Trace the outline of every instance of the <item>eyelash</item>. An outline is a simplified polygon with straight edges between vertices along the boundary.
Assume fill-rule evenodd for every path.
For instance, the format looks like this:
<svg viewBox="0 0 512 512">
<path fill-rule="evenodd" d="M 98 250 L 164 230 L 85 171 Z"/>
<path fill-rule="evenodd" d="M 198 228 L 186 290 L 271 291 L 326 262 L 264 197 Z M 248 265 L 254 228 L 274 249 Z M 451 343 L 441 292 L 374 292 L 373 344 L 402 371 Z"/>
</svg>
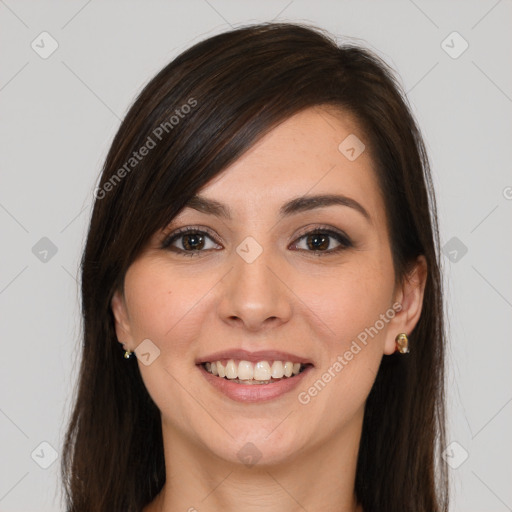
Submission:
<svg viewBox="0 0 512 512">
<path fill-rule="evenodd" d="M 205 228 L 200 228 L 192 226 L 176 230 L 165 238 L 162 243 L 161 248 L 174 251 L 178 254 L 188 257 L 198 256 L 202 252 L 206 252 L 213 249 L 203 250 L 188 251 L 170 246 L 174 241 L 188 234 L 197 234 L 206 235 L 213 240 L 216 244 L 220 245 L 215 239 L 215 237 L 211 231 Z M 326 227 L 320 226 L 301 234 L 296 240 L 297 243 L 304 238 L 310 235 L 317 234 L 322 234 L 330 236 L 336 239 L 340 244 L 337 248 L 324 251 L 317 251 L 301 249 L 298 250 L 311 253 L 317 256 L 326 256 L 338 253 L 348 248 L 353 247 L 353 243 L 347 235 L 342 232 L 338 232 Z"/>
</svg>

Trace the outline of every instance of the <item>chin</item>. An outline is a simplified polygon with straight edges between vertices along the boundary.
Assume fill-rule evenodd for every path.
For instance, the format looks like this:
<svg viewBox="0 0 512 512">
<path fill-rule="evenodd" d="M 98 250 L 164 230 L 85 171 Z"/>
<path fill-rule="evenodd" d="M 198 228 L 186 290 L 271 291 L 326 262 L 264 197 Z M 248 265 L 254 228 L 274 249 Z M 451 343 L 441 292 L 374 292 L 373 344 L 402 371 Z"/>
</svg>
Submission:
<svg viewBox="0 0 512 512">
<path fill-rule="evenodd" d="M 229 463 L 240 464 L 248 467 L 259 466 L 273 466 L 293 461 L 306 444 L 303 431 L 298 439 L 298 431 L 292 432 L 288 424 L 286 429 L 279 425 L 280 420 L 273 419 L 247 420 L 235 425 L 231 424 L 229 430 L 233 437 L 223 431 L 221 438 L 214 440 L 210 437 L 207 444 L 213 454 Z"/>
</svg>

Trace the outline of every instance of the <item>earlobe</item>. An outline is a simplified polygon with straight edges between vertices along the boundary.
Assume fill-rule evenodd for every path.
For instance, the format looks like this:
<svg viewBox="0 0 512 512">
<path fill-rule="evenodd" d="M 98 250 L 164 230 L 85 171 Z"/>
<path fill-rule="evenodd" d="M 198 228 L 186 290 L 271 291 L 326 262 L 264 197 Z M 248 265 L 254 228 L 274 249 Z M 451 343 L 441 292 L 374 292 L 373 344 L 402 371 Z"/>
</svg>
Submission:
<svg viewBox="0 0 512 512">
<path fill-rule="evenodd" d="M 385 344 L 385 354 L 393 354 L 396 350 L 396 336 L 402 333 L 406 334 L 410 339 L 409 345 L 413 348 L 409 349 L 414 351 L 414 337 L 409 336 L 416 326 L 421 315 L 423 305 L 424 293 L 427 277 L 427 264 L 424 255 L 419 255 L 411 271 L 405 276 L 401 285 L 397 291 L 395 301 L 401 304 L 401 309 L 395 316 L 390 324 Z"/>
<path fill-rule="evenodd" d="M 118 340 L 127 349 L 131 342 L 131 334 L 129 321 L 125 302 L 124 298 L 120 292 L 116 289 L 111 301 L 111 308 L 114 316 L 116 333 Z"/>
</svg>

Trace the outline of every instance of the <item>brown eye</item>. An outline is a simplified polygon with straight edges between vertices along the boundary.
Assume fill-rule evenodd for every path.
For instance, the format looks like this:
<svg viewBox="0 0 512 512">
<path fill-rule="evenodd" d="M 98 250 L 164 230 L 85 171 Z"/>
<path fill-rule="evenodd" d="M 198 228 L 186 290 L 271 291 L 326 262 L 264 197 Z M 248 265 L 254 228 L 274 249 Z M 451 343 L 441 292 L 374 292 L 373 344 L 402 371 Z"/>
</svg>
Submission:
<svg viewBox="0 0 512 512">
<path fill-rule="evenodd" d="M 168 249 L 173 251 L 191 256 L 209 250 L 218 248 L 218 245 L 209 234 L 204 231 L 189 228 L 171 234 L 166 238 L 162 244 L 162 249 Z"/>
<path fill-rule="evenodd" d="M 317 230 L 311 231 L 303 235 L 298 239 L 299 243 L 296 243 L 294 247 L 308 252 L 327 253 L 333 253 L 353 246 L 353 245 L 349 238 L 344 234 L 328 230 Z M 333 238 L 338 245 L 333 248 Z M 299 247 L 300 243 L 303 243 L 303 247 Z"/>
<path fill-rule="evenodd" d="M 184 250 L 199 250 L 204 248 L 205 242 L 205 238 L 203 235 L 196 233 L 186 234 L 181 236 L 182 243 Z"/>
</svg>

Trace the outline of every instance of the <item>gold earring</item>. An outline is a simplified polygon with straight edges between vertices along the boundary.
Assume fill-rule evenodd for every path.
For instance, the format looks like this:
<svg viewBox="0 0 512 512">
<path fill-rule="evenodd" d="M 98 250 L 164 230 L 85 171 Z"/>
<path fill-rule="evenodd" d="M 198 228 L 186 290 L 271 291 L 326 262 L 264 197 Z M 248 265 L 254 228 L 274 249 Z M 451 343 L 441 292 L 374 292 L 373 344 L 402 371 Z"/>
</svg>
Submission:
<svg viewBox="0 0 512 512">
<path fill-rule="evenodd" d="M 129 359 L 132 356 L 133 352 L 129 350 L 127 350 L 123 342 L 123 349 L 125 349 L 124 356 L 125 359 Z"/>
<path fill-rule="evenodd" d="M 395 340 L 396 348 L 401 354 L 408 353 L 409 353 L 408 341 L 408 337 L 405 333 L 401 333 L 396 336 Z"/>
</svg>

